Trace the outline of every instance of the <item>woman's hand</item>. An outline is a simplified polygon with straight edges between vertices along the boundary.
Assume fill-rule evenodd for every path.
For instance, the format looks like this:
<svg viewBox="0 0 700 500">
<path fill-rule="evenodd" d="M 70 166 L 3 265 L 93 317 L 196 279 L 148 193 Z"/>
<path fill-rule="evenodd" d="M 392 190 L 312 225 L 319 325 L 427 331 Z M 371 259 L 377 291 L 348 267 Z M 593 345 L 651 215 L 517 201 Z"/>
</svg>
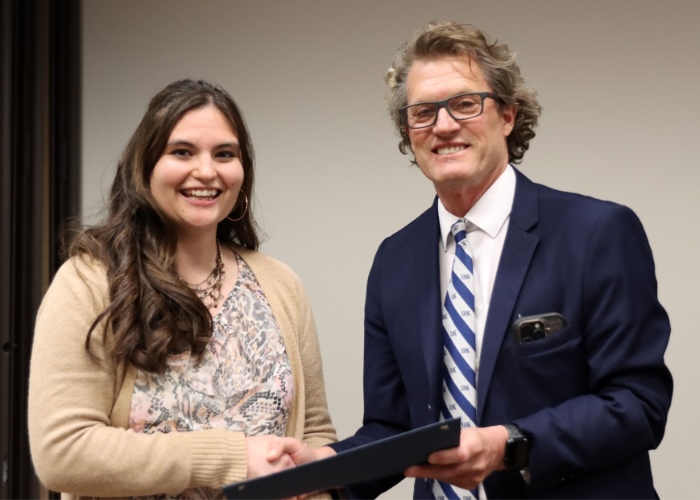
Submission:
<svg viewBox="0 0 700 500">
<path fill-rule="evenodd" d="M 257 435 L 246 437 L 247 457 L 248 464 L 247 475 L 248 479 L 266 475 L 284 470 L 295 466 L 295 463 L 291 456 L 282 449 L 273 448 L 275 451 L 271 453 L 271 445 L 280 439 L 288 439 L 270 435 Z"/>
</svg>

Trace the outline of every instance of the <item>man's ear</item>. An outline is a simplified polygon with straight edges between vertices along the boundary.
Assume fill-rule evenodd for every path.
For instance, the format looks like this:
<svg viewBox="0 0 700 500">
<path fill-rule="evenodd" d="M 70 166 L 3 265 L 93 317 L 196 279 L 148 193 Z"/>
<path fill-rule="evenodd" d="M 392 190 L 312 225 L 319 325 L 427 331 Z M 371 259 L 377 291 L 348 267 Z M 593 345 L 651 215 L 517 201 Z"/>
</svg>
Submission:
<svg viewBox="0 0 700 500">
<path fill-rule="evenodd" d="M 414 158 L 411 163 L 415 164 L 415 154 L 414 154 L 407 126 L 400 126 L 399 130 L 402 141 L 399 145 L 399 149 L 402 154 L 413 154 Z"/>
<path fill-rule="evenodd" d="M 514 128 L 514 124 L 517 113 L 517 105 L 503 105 L 501 112 L 501 116 L 503 120 L 503 133 L 504 137 L 508 137 Z"/>
</svg>

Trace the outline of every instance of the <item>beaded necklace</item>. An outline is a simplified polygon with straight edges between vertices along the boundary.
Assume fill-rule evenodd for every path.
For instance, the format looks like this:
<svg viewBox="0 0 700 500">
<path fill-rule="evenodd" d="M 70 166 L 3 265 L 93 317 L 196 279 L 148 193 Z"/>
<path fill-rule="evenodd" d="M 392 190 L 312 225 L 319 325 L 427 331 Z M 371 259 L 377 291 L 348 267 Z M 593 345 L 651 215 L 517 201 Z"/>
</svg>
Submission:
<svg viewBox="0 0 700 500">
<path fill-rule="evenodd" d="M 217 238 L 217 254 L 215 266 L 211 273 L 201 282 L 194 284 L 188 282 L 178 275 L 178 278 L 190 288 L 204 304 L 209 309 L 215 309 L 219 304 L 223 296 L 222 289 L 223 279 L 225 275 L 224 264 L 221 257 L 221 248 L 219 240 Z"/>
</svg>

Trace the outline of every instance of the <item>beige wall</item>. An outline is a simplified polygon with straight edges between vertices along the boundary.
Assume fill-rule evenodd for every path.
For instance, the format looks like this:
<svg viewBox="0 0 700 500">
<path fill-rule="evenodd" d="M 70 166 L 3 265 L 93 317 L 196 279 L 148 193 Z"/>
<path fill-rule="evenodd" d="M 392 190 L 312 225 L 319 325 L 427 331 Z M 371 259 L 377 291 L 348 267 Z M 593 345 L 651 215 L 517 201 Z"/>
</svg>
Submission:
<svg viewBox="0 0 700 500">
<path fill-rule="evenodd" d="M 431 203 L 433 192 L 430 185 L 397 149 L 397 139 L 383 110 L 383 75 L 398 45 L 425 21 L 440 17 L 474 23 L 516 50 L 525 76 L 538 87 L 544 112 L 537 135 L 521 169 L 535 181 L 627 204 L 641 215 L 657 261 L 660 299 L 669 311 L 674 329 L 666 359 L 675 376 L 676 389 L 666 437 L 652 457 L 658 492 L 662 498 L 696 498 L 695 476 L 699 464 L 694 443 L 700 412 L 696 403 L 700 376 L 692 358 L 700 353 L 700 335 L 693 317 L 700 273 L 697 258 L 700 174 L 694 152 L 698 133 L 700 65 L 699 2 L 692 0 L 483 1 L 413 0 L 271 0 L 246 1 L 84 0 L 84 102 L 83 165 L 85 214 L 90 217 L 99 208 L 111 180 L 117 157 L 139 120 L 150 97 L 170 81 L 184 77 L 201 77 L 225 86 L 243 108 L 258 152 L 256 214 L 268 237 L 262 250 L 290 264 L 301 275 L 310 295 L 320 332 L 331 411 L 341 437 L 349 436 L 361 423 L 362 326 L 365 279 L 380 239 L 404 226 Z M 405 498 L 411 493 L 406 480 L 382 498 Z"/>
</svg>

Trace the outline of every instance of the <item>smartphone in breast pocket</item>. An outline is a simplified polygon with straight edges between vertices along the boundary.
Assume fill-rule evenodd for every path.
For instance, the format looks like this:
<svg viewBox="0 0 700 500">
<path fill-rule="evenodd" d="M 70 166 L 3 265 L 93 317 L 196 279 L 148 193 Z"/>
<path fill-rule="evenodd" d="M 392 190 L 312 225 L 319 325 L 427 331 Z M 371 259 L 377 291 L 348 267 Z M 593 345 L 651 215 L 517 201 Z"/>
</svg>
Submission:
<svg viewBox="0 0 700 500">
<path fill-rule="evenodd" d="M 568 324 L 564 317 L 559 313 L 554 312 L 522 317 L 515 320 L 513 324 L 513 331 L 514 341 L 518 344 L 539 340 L 554 334 L 559 331 L 565 328 Z"/>
</svg>

